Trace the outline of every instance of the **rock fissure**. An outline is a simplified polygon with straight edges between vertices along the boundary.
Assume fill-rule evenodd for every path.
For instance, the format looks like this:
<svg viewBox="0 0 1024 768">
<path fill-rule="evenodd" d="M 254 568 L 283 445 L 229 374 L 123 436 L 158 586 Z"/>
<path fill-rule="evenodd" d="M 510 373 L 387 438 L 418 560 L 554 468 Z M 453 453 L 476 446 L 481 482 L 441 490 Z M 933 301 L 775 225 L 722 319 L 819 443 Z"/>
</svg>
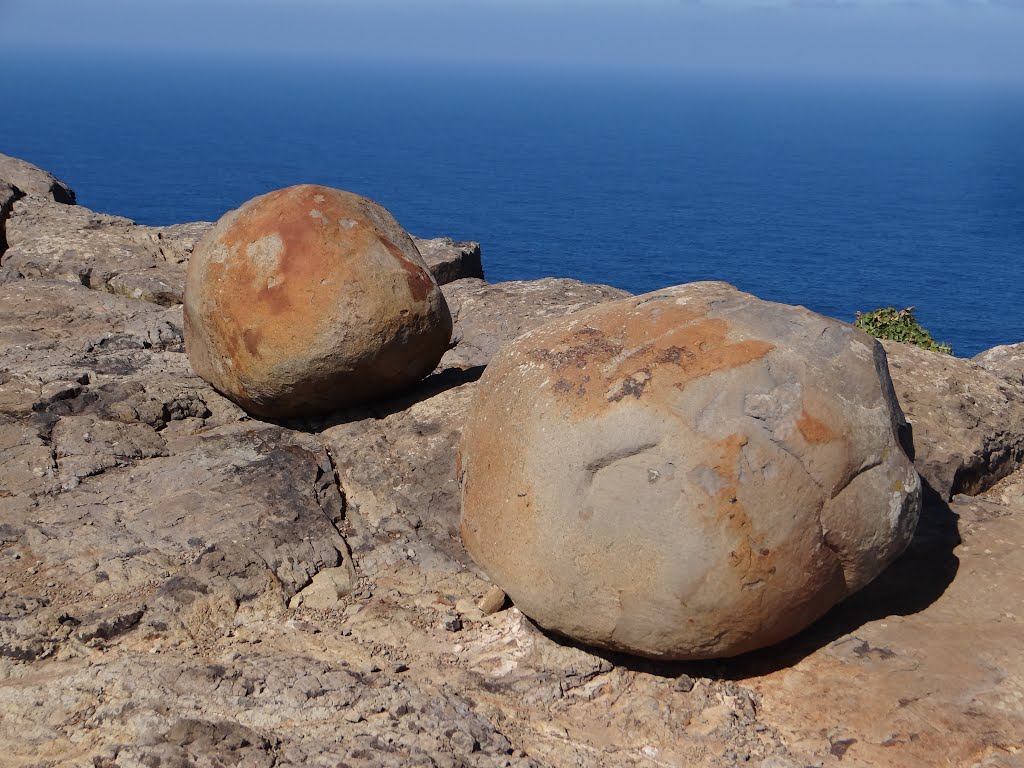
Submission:
<svg viewBox="0 0 1024 768">
<path fill-rule="evenodd" d="M 339 496 L 340 506 L 335 516 L 325 505 L 322 494 L 316 493 L 317 501 L 322 513 L 328 521 L 336 538 L 334 546 L 344 565 L 354 577 L 356 572 L 352 553 L 340 524 L 346 519 L 347 505 L 347 497 L 336 461 L 331 449 L 326 444 L 321 443 L 329 464 L 329 481 Z M 317 469 L 322 472 L 322 467 Z"/>
<path fill-rule="evenodd" d="M 602 470 L 607 468 L 616 463 L 639 455 L 652 450 L 658 447 L 659 442 L 657 441 L 643 443 L 606 454 L 588 463 L 585 468 L 591 475 L 596 474 Z"/>
<path fill-rule="evenodd" d="M 842 479 L 835 487 L 829 496 L 829 500 L 834 500 L 860 476 L 870 471 L 883 465 L 883 459 L 879 458 L 862 466 L 852 473 Z"/>
<path fill-rule="evenodd" d="M 811 473 L 806 464 L 806 460 L 790 448 L 783 439 L 778 437 L 770 430 L 768 434 L 770 441 L 785 453 L 797 461 L 807 477 L 823 492 L 825 489 L 821 482 Z"/>
<path fill-rule="evenodd" d="M 27 195 L 18 188 L 12 185 L 5 185 L 0 180 L 0 267 L 3 267 L 3 257 L 8 248 L 7 233 L 7 223 L 13 213 L 14 204 L 25 197 Z M 4 185 L 8 190 L 7 194 L 5 195 Z"/>
</svg>

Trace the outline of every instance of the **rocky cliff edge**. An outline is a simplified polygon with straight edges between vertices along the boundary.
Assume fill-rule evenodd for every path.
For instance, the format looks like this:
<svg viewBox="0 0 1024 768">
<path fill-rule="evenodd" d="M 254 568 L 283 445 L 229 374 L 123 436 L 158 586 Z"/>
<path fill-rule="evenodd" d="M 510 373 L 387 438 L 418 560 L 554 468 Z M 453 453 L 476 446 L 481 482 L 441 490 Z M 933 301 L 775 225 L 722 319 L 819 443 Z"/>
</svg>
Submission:
<svg viewBox="0 0 1024 768">
<path fill-rule="evenodd" d="M 562 279 L 490 284 L 482 280 L 478 245 L 443 241 L 417 243 L 445 292 L 455 320 L 455 343 L 436 371 L 406 396 L 314 422 L 278 424 L 255 421 L 192 374 L 183 352 L 181 298 L 185 262 L 205 223 L 153 228 L 76 206 L 69 189 L 41 170 L 0 156 L 0 712 L 0 764 L 15 766 L 289 765 L 408 766 L 644 765 L 877 766 L 917 765 L 1024 766 L 1024 395 L 1013 348 L 971 362 L 886 343 L 896 392 L 913 428 L 916 464 L 931 492 L 910 550 L 873 583 L 792 641 L 725 662 L 670 664 L 593 653 L 545 635 L 498 595 L 461 548 L 454 453 L 477 378 L 501 343 L 545 321 L 625 294 L 615 289 Z"/>
</svg>

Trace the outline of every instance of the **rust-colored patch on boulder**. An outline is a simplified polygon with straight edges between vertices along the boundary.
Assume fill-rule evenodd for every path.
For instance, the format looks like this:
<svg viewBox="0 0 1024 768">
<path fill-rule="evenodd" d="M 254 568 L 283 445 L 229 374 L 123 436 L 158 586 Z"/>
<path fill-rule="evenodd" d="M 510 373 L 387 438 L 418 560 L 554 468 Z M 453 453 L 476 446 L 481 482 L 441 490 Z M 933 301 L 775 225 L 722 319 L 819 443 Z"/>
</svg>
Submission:
<svg viewBox="0 0 1024 768">
<path fill-rule="evenodd" d="M 877 344 L 861 331 L 795 307 L 770 304 L 721 284 L 693 284 L 600 305 L 521 335 L 496 355 L 480 381 L 460 447 L 463 540 L 471 556 L 526 614 L 543 626 L 587 644 L 659 658 L 699 659 L 733 655 L 775 643 L 796 633 L 879 572 L 907 545 L 919 510 L 920 488 L 913 467 L 895 438 L 899 410 L 875 358 Z"/>
<path fill-rule="evenodd" d="M 803 437 L 808 443 L 815 444 L 826 443 L 836 438 L 835 433 L 822 421 L 813 416 L 804 410 L 796 422 L 797 429 Z"/>
<path fill-rule="evenodd" d="M 217 388 L 257 415 L 282 417 L 326 411 L 395 391 L 430 372 L 446 348 L 452 324 L 444 299 L 407 234 L 381 206 L 351 193 L 309 184 L 273 191 L 226 215 L 197 247 L 189 265 L 185 299 L 186 343 L 194 369 Z"/>
<path fill-rule="evenodd" d="M 740 470 L 743 448 L 749 444 L 749 438 L 739 433 L 734 433 L 713 444 L 712 451 L 718 454 L 712 466 L 724 483 L 714 498 L 717 517 L 711 525 L 720 525 L 735 538 L 728 555 L 728 565 L 741 572 L 740 579 L 744 589 L 750 589 L 763 583 L 776 571 L 771 550 L 754 528 L 752 521 L 739 498 Z"/>
<path fill-rule="evenodd" d="M 519 345 L 520 353 L 550 368 L 554 377 L 553 389 L 578 416 L 585 417 L 616 402 L 648 396 L 671 397 L 691 381 L 717 372 L 739 367 L 764 357 L 773 348 L 771 343 L 756 339 L 730 340 L 728 320 L 703 318 L 687 305 L 661 306 L 652 318 L 641 306 L 635 310 L 619 314 L 596 312 L 586 323 L 564 335 L 540 330 Z"/>
<path fill-rule="evenodd" d="M 429 271 L 423 269 L 420 264 L 412 261 L 403 254 L 394 243 L 384 238 L 383 243 L 388 250 L 395 258 L 398 263 L 406 273 L 406 278 L 410 293 L 416 301 L 424 301 L 437 286 Z"/>
</svg>

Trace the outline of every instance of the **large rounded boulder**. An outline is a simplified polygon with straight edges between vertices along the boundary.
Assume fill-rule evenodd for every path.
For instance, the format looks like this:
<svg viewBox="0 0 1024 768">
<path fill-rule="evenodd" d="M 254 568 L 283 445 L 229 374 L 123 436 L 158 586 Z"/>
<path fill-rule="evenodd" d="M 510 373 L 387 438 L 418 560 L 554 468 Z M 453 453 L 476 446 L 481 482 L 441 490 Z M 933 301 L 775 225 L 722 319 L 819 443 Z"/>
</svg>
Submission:
<svg viewBox="0 0 1024 768">
<path fill-rule="evenodd" d="M 525 614 L 544 627 L 587 644 L 656 658 L 695 659 L 730 656 L 772 644 L 798 632 L 880 573 L 909 544 L 920 510 L 920 481 L 900 442 L 904 420 L 892 388 L 882 347 L 861 330 L 799 308 L 765 302 L 722 283 L 695 283 L 605 304 L 549 323 L 521 336 L 498 353 L 480 381 L 460 448 L 463 539 L 469 553 Z"/>
<path fill-rule="evenodd" d="M 402 390 L 432 371 L 446 350 L 453 326 L 446 301 L 408 234 L 381 205 L 355 194 L 321 186 L 300 185 L 265 194 L 226 214 L 197 245 L 188 264 L 185 297 L 185 339 L 188 358 L 198 374 L 253 415 L 280 418 L 322 413 Z"/>
</svg>

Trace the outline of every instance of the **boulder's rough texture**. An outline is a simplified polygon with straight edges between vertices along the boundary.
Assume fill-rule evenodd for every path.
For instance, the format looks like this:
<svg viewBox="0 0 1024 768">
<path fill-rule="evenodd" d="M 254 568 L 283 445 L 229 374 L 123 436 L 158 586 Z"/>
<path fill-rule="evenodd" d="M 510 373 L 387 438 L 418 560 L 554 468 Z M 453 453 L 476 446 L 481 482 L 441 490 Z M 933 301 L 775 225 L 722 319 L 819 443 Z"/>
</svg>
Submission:
<svg viewBox="0 0 1024 768">
<path fill-rule="evenodd" d="M 480 601 L 495 589 L 462 551 L 456 528 L 459 504 L 454 455 L 480 370 L 462 364 L 428 377 L 402 397 L 294 430 L 255 421 L 193 374 L 182 349 L 182 310 L 39 277 L 0 283 L 0 763 L 6 766 L 391 766 L 726 766 L 856 768 L 943 764 L 989 768 L 1019 764 L 1024 720 L 1024 615 L 1008 599 L 1024 590 L 1024 475 L 1020 469 L 981 496 L 926 507 L 911 546 L 884 574 L 799 636 L 771 649 L 724 662 L 668 663 L 592 653 L 540 632 L 516 608 Z M 491 286 L 459 280 L 452 293 L 477 298 L 461 312 L 461 324 L 476 331 L 469 358 L 554 314 L 559 300 L 552 281 Z M 567 297 L 560 311 L 587 304 Z"/>
<path fill-rule="evenodd" d="M 439 285 L 444 285 L 462 279 L 472 278 L 483 279 L 484 275 L 481 257 L 480 243 L 468 241 L 455 241 L 450 238 L 425 239 L 413 237 L 414 244 Z"/>
<path fill-rule="evenodd" d="M 128 219 L 94 212 L 81 206 L 58 205 L 39 197 L 27 197 L 15 203 L 7 224 L 8 251 L 0 257 L 0 277 L 57 280 L 79 284 L 90 288 L 168 306 L 181 303 L 185 263 L 195 243 L 212 225 L 204 222 L 163 227 L 140 226 Z"/>
<path fill-rule="evenodd" d="M 904 550 L 917 523 L 920 501 L 919 479 L 899 442 L 900 414 L 880 346 L 859 330 L 799 308 L 766 303 L 722 283 L 695 283 L 600 306 L 528 332 L 500 352 L 483 375 L 462 442 L 463 538 L 470 554 L 527 615 L 546 627 L 585 643 L 654 657 L 705 658 L 733 655 L 778 642 L 798 632 L 843 598 L 866 585 Z"/>
<path fill-rule="evenodd" d="M 713 664 L 657 663 L 601 656 L 563 644 L 537 630 L 515 607 L 486 614 L 476 605 L 493 587 L 462 553 L 455 529 L 459 504 L 453 457 L 477 383 L 474 370 L 442 370 L 399 399 L 342 415 L 305 433 L 252 421 L 192 373 L 182 350 L 180 310 L 38 278 L 0 285 L 0 368 L 9 405 L 0 421 L 0 680 L 0 748 L 11 765 L 128 765 L 219 762 L 242 765 L 461 766 L 621 765 L 892 766 L 930 764 L 938 753 L 957 766 L 1010 765 L 1024 722 L 1014 698 L 1024 677 L 1024 615 L 1005 604 L 1024 573 L 1024 479 L 1009 476 L 983 496 L 928 509 L 907 554 L 881 577 L 795 639 L 762 653 Z M 493 287 L 502 304 L 479 301 L 462 318 L 472 327 L 506 329 L 540 323 L 528 297 L 555 296 L 543 281 Z"/>
<path fill-rule="evenodd" d="M 177 382 L 199 383 L 184 358 L 181 311 L 89 290 L 83 286 L 44 280 L 19 280 L 0 285 L 0 414 L 29 415 L 48 403 L 73 397 L 87 385 L 119 384 L 144 375 L 151 381 L 159 377 L 171 377 Z"/>
<path fill-rule="evenodd" d="M 1018 385 L 1024 386 L 1024 343 L 996 346 L 975 356 L 972 360 L 999 377 L 1007 379 Z"/>
<path fill-rule="evenodd" d="M 466 368 L 486 365 L 502 345 L 523 333 L 547 321 L 611 300 L 630 296 L 627 291 L 603 285 L 594 285 L 567 278 L 547 278 L 534 281 L 514 281 L 490 284 L 478 279 L 459 280 L 444 286 L 444 292 L 455 321 L 453 347 L 443 358 L 442 364 Z"/>
<path fill-rule="evenodd" d="M 854 767 L 931 765 L 937 762 L 973 768 L 1017 768 L 1022 765 L 1024 737 L 1024 660 L 1020 659 L 1024 621 L 1017 597 L 1024 588 L 1024 475 L 1018 470 L 977 498 L 959 496 L 948 506 L 934 501 L 923 515 L 912 546 L 880 579 L 852 598 L 774 660 L 769 653 L 737 663 L 733 671 L 759 692 L 758 715 L 775 726 L 792 753 L 805 756 L 791 764 Z"/>
<path fill-rule="evenodd" d="M 6 155 L 0 153 L 0 181 L 5 181 L 12 185 L 25 194 L 49 198 L 59 203 L 71 205 L 75 204 L 75 193 L 65 184 L 57 179 L 51 174 L 23 160 Z"/>
<path fill-rule="evenodd" d="M 420 257 L 410 237 L 382 206 L 352 193 L 311 185 L 300 185 L 260 196 L 224 216 L 196 247 L 190 259 L 186 277 L 185 330 L 187 354 L 197 373 L 252 414 L 279 418 L 325 412 L 398 391 L 430 373 L 446 350 L 453 323 L 442 293 Z"/>
<path fill-rule="evenodd" d="M 985 490 L 998 480 L 1015 470 L 1024 460 L 1024 385 L 1014 380 L 1011 368 L 998 365 L 1007 375 L 995 372 L 996 363 L 982 364 L 892 341 L 884 341 L 898 399 L 913 430 L 914 461 L 920 475 L 946 501 L 958 493 L 975 494 Z"/>
</svg>

